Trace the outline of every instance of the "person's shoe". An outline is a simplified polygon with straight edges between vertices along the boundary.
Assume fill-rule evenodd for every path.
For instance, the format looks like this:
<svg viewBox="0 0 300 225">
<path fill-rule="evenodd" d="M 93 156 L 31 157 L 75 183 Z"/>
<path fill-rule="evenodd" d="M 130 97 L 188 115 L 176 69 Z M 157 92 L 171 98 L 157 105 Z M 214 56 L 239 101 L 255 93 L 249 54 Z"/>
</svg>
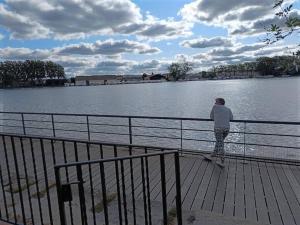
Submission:
<svg viewBox="0 0 300 225">
<path fill-rule="evenodd" d="M 208 155 L 207 154 L 203 154 L 204 159 L 208 161 L 212 161 L 214 159 L 212 158 L 216 156 L 212 154 L 214 153 L 212 153 Z"/>
<path fill-rule="evenodd" d="M 217 157 L 217 153 L 214 152 L 210 154 L 211 159 L 212 158 Z"/>
<path fill-rule="evenodd" d="M 225 166 L 224 160 L 221 160 L 221 162 L 216 162 L 216 164 L 222 168 L 226 167 Z"/>
</svg>

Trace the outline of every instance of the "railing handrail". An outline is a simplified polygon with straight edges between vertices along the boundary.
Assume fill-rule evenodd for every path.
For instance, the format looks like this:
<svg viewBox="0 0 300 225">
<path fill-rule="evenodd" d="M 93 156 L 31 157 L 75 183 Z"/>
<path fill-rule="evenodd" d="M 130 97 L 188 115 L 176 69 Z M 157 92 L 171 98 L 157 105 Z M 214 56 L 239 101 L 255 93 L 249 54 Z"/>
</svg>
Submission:
<svg viewBox="0 0 300 225">
<path fill-rule="evenodd" d="M 146 119 L 152 119 L 173 120 L 180 120 L 201 121 L 214 121 L 211 119 L 205 118 L 185 117 L 174 117 L 154 116 L 145 116 L 125 115 L 115 115 L 101 114 L 97 114 L 69 113 L 53 113 L 33 112 L 16 112 L 4 111 L 0 111 L 0 114 L 13 114 L 34 115 L 47 115 L 68 116 L 78 116 L 87 117 L 85 116 L 93 117 L 124 118 Z M 296 125 L 300 125 L 300 122 L 288 121 L 277 121 L 257 120 L 233 120 L 230 122 L 245 123 L 266 124 L 277 124 Z"/>
<path fill-rule="evenodd" d="M 113 161 L 117 161 L 133 159 L 140 158 L 146 158 L 156 156 L 174 154 L 179 153 L 179 151 L 177 150 L 174 150 L 170 151 L 166 151 L 155 153 L 140 154 L 131 156 L 117 157 L 101 159 L 97 160 L 93 160 L 76 162 L 59 164 L 55 164 L 54 167 L 55 168 L 69 167 L 73 166 L 84 165 L 89 165 L 99 163 L 109 162 Z M 151 147 L 145 146 L 146 148 L 150 148 Z M 130 147 L 130 145 L 127 146 Z M 162 149 L 164 149 L 163 147 Z"/>
<path fill-rule="evenodd" d="M 11 133 L 0 132 L 0 136 L 4 136 L 21 138 L 25 138 L 40 139 L 57 141 L 74 142 L 80 143 L 83 144 L 91 144 L 109 146 L 116 146 L 123 147 L 140 148 L 157 149 L 161 149 L 169 151 L 178 151 L 181 149 L 177 148 L 161 147 L 146 145 L 142 145 L 130 144 L 114 142 L 95 141 L 91 141 L 83 139 L 79 139 L 63 137 L 54 137 L 35 135 L 31 135 L 33 134 L 28 135 Z"/>
</svg>

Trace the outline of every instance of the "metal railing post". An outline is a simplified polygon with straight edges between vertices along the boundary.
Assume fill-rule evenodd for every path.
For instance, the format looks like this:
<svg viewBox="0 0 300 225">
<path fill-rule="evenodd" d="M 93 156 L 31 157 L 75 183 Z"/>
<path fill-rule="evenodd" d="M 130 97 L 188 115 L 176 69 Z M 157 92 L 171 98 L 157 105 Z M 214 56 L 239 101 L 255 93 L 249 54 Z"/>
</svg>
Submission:
<svg viewBox="0 0 300 225">
<path fill-rule="evenodd" d="M 244 155 L 243 160 L 243 164 L 247 164 L 247 163 L 245 160 L 246 153 L 245 155 L 246 151 L 246 122 L 244 122 L 243 137 L 244 141 L 243 139 L 243 157 Z"/>
<path fill-rule="evenodd" d="M 26 129 L 25 124 L 24 115 L 25 114 L 21 113 L 22 123 L 23 130 L 23 134 L 26 135 Z"/>
<path fill-rule="evenodd" d="M 55 126 L 54 120 L 54 116 L 52 113 L 51 115 L 52 129 L 53 136 L 56 137 Z"/>
<path fill-rule="evenodd" d="M 175 162 L 175 167 L 176 185 L 176 205 L 177 223 L 178 225 L 182 225 L 182 214 L 181 191 L 181 186 L 180 171 L 180 167 L 179 154 L 177 151 L 174 156 Z"/>
<path fill-rule="evenodd" d="M 180 140 L 180 144 L 181 156 L 183 153 L 183 126 L 182 122 L 183 123 L 181 118 L 180 123 L 180 133 L 181 131 Z"/>
<path fill-rule="evenodd" d="M 89 117 L 87 114 L 86 119 L 87 125 L 88 139 L 90 142 L 90 130 L 89 121 Z"/>
<path fill-rule="evenodd" d="M 168 224 L 168 218 L 167 213 L 168 215 L 167 207 L 167 203 L 166 184 L 165 167 L 165 159 L 164 155 L 160 155 L 160 161 L 161 179 L 161 191 L 162 197 L 163 215 L 163 224 L 166 225 Z"/>
<path fill-rule="evenodd" d="M 129 143 L 132 144 L 132 122 L 131 117 L 128 118 L 129 122 L 128 120 L 129 126 Z"/>
<path fill-rule="evenodd" d="M 66 221 L 65 212 L 64 204 L 61 189 L 61 184 L 60 177 L 59 168 L 56 167 L 54 168 L 55 172 L 56 185 L 58 200 L 59 211 L 60 219 L 60 224 L 62 225 L 66 225 Z"/>
<path fill-rule="evenodd" d="M 88 224 L 87 220 L 86 207 L 85 195 L 84 188 L 84 182 L 83 178 L 82 169 L 81 165 L 77 165 L 76 167 L 78 183 L 78 190 L 79 194 L 80 208 L 81 213 L 82 225 L 86 225 Z"/>
</svg>

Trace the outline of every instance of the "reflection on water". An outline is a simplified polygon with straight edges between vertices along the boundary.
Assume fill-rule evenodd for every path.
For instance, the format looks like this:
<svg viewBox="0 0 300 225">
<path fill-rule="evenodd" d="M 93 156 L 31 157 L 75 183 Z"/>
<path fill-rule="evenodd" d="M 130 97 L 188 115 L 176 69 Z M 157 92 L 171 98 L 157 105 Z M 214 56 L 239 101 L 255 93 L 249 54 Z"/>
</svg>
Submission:
<svg viewBox="0 0 300 225">
<path fill-rule="evenodd" d="M 228 106 L 232 109 L 235 119 L 252 120 L 300 121 L 300 78 L 286 78 L 284 79 L 255 79 L 243 80 L 209 81 L 128 85 L 102 86 L 87 87 L 45 88 L 1 90 L 3 111 L 11 111 L 77 113 L 125 115 L 158 116 L 181 117 L 208 118 L 215 97 L 224 97 Z M 132 125 L 133 140 L 135 144 L 142 144 L 180 148 L 205 150 L 209 151 L 213 149 L 214 143 L 213 124 L 210 122 L 184 121 L 182 125 L 183 131 L 178 130 L 181 126 L 181 121 L 161 120 L 133 119 Z M 228 152 L 241 153 L 254 155 L 283 156 L 291 158 L 299 157 L 299 149 L 271 148 L 254 145 L 257 144 L 300 147 L 300 138 L 294 137 L 248 134 L 253 133 L 289 134 L 300 135 L 300 126 L 253 124 L 246 124 L 246 134 L 244 135 L 244 124 L 238 123 L 231 123 L 231 133 L 225 141 L 242 144 L 227 144 L 226 148 Z M 128 143 L 129 139 L 128 118 L 101 118 L 89 117 L 91 139 L 95 140 Z M 71 118 L 62 116 L 55 116 L 55 136 L 87 138 L 87 132 L 86 117 Z M 53 135 L 52 123 L 50 116 L 36 116 L 26 115 L 26 134 L 34 134 Z M 5 127 L 5 132 L 23 132 L 21 121 L 9 121 L 10 125 L 15 127 Z M 20 115 L 13 115 L 13 119 L 20 120 Z M 5 125 L 9 122 L 1 120 L 1 124 Z M 244 141 L 253 145 L 243 145 Z M 32 120 L 44 121 L 38 123 Z"/>
</svg>

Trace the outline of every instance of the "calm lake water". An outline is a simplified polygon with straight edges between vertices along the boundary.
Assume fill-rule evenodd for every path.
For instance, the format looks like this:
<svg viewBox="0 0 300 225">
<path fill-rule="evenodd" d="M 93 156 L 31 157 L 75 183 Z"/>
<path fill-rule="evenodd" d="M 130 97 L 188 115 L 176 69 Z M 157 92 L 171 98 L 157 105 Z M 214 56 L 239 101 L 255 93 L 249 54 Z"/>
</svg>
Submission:
<svg viewBox="0 0 300 225">
<path fill-rule="evenodd" d="M 271 120 L 292 121 L 300 121 L 300 77 L 295 78 L 257 79 L 206 81 L 180 82 L 176 83 L 172 82 L 148 84 L 138 84 L 78 87 L 32 88 L 0 90 L 0 95 L 2 98 L 0 109 L 6 111 L 80 113 L 111 114 L 124 115 L 162 116 L 185 117 L 193 117 L 208 118 L 210 110 L 216 97 L 223 97 L 226 101 L 226 105 L 232 109 L 235 119 Z"/>
<path fill-rule="evenodd" d="M 253 79 L 208 81 L 174 82 L 139 84 L 96 86 L 41 88 L 32 88 L 0 90 L 1 102 L 1 111 L 43 112 L 100 114 L 125 115 L 208 118 L 216 97 L 224 97 L 227 105 L 232 109 L 235 119 L 247 120 L 300 121 L 300 77 L 295 78 Z M 267 144 L 298 147 L 298 149 L 289 149 L 264 147 L 236 145 L 226 144 L 227 151 L 242 153 L 246 149 L 246 154 L 263 155 L 290 158 L 300 158 L 300 137 L 259 136 L 250 134 L 245 137 L 241 134 L 233 133 L 228 136 L 227 141 Z M 153 129 L 144 129 L 136 127 L 132 133 L 138 135 L 133 138 L 134 144 L 157 145 L 171 147 L 180 147 L 180 140 L 172 140 L 160 138 L 148 138 L 138 136 L 142 134 L 155 136 L 180 137 L 180 131 Z M 285 134 L 300 135 L 300 126 L 266 125 L 255 125 L 247 124 L 246 132 L 255 132 Z M 180 121 L 139 120 L 133 120 L 133 125 L 173 127 L 180 128 Z M 183 147 L 189 149 L 211 150 L 214 143 L 184 140 Z M 184 131 L 183 137 L 187 139 L 197 139 L 214 140 L 213 133 Z M 128 135 L 119 136 L 100 134 L 93 134 L 91 138 L 95 140 L 128 142 Z M 90 129 L 102 132 L 109 132 L 128 133 L 128 127 L 120 127 L 94 126 Z M 184 122 L 183 127 L 195 129 L 212 129 L 212 122 Z M 244 124 L 233 123 L 231 131 L 243 132 Z M 60 132 L 60 136 L 74 137 L 75 133 Z M 109 123 L 128 124 L 128 120 L 122 121 L 116 121 L 110 120 Z M 37 130 L 27 130 L 27 133 L 37 134 Z M 107 123 L 107 121 L 94 121 L 90 123 Z M 60 127 L 65 130 L 69 127 Z M 86 138 L 84 135 L 79 138 Z"/>
</svg>

